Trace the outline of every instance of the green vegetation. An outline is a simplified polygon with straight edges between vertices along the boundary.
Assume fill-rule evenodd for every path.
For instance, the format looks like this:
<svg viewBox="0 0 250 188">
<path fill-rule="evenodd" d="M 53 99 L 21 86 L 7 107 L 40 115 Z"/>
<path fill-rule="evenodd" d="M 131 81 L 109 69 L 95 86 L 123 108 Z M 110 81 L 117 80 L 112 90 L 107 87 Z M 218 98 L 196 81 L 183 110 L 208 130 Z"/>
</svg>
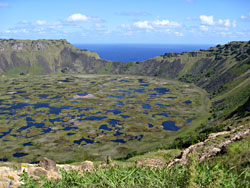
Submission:
<svg viewBox="0 0 250 188">
<path fill-rule="evenodd" d="M 44 177 L 39 183 L 26 173 L 23 174 L 21 180 L 26 184 L 19 187 L 31 188 L 42 187 L 46 188 L 55 187 L 59 188 L 72 187 L 138 187 L 166 187 L 173 188 L 178 187 L 186 188 L 218 187 L 230 187 L 241 188 L 250 186 L 250 169 L 248 168 L 238 172 L 233 168 L 227 168 L 219 164 L 214 165 L 210 165 L 207 163 L 200 163 L 192 161 L 186 166 L 179 166 L 171 168 L 153 168 L 147 167 L 143 168 L 139 168 L 135 166 L 131 167 L 112 167 L 105 169 L 95 169 L 93 173 L 88 171 L 81 173 L 77 171 L 73 170 L 67 172 L 61 168 L 61 173 L 62 179 L 58 180 L 49 180 Z"/>
</svg>

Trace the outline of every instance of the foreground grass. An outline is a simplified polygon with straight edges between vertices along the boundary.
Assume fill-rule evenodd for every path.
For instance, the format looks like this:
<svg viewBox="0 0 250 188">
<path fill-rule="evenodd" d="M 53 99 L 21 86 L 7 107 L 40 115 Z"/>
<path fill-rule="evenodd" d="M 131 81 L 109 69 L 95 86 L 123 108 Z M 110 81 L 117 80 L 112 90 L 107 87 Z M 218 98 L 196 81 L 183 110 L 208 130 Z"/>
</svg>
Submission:
<svg viewBox="0 0 250 188">
<path fill-rule="evenodd" d="M 239 187 L 241 188 L 250 186 L 250 169 L 247 167 L 240 171 L 235 171 L 234 167 L 229 169 L 223 166 L 217 164 L 212 166 L 207 163 L 199 163 L 192 161 L 186 166 L 179 166 L 171 168 L 152 168 L 148 167 L 144 168 L 132 167 L 112 167 L 104 169 L 97 169 L 93 172 L 85 172 L 81 173 L 73 170 L 66 172 L 63 168 L 61 171 L 62 179 L 58 180 L 49 180 L 43 177 L 41 181 L 37 182 L 36 180 L 24 173 L 21 178 L 25 185 L 21 186 L 26 188 L 41 187 L 49 188 L 52 187 L 56 188 L 79 187 L 172 187 L 170 188 L 179 187 Z"/>
</svg>

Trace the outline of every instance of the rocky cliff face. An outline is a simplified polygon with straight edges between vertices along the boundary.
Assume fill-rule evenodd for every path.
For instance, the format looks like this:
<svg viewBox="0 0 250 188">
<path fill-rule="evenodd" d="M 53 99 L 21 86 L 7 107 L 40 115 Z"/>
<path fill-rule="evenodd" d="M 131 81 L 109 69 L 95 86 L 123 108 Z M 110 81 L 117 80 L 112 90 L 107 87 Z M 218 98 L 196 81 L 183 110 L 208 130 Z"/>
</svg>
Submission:
<svg viewBox="0 0 250 188">
<path fill-rule="evenodd" d="M 103 65 L 105 61 L 100 60 L 99 56 L 95 53 L 84 50 L 77 49 L 65 40 L 38 40 L 34 41 L 28 40 L 16 40 L 12 39 L 8 40 L 2 39 L 0 41 L 0 75 L 8 75 L 31 74 L 49 74 L 55 72 L 67 71 L 72 72 L 96 72 Z M 100 66 L 94 66 L 94 64 L 98 64 Z"/>
</svg>

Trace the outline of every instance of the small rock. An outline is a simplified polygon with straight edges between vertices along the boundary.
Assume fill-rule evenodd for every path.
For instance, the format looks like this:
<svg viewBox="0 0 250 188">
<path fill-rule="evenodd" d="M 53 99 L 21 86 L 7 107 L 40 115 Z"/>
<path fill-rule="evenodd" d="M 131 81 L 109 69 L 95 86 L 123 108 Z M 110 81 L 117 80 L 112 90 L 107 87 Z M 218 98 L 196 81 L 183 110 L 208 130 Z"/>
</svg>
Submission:
<svg viewBox="0 0 250 188">
<path fill-rule="evenodd" d="M 52 171 L 53 171 L 57 172 L 58 170 L 56 166 L 56 162 L 52 160 L 45 158 L 44 158 L 39 162 L 39 166 L 45 169 L 45 170 Z"/>
<path fill-rule="evenodd" d="M 47 177 L 47 171 L 42 168 L 36 168 L 33 172 L 34 175 L 38 176 L 42 175 L 46 175 Z"/>
<path fill-rule="evenodd" d="M 94 169 L 94 165 L 93 162 L 89 161 L 85 161 L 82 163 L 81 164 L 79 167 L 79 170 L 84 171 L 92 171 Z"/>
<path fill-rule="evenodd" d="M 18 93 L 16 92 L 8 92 L 6 93 L 12 95 Z"/>
</svg>

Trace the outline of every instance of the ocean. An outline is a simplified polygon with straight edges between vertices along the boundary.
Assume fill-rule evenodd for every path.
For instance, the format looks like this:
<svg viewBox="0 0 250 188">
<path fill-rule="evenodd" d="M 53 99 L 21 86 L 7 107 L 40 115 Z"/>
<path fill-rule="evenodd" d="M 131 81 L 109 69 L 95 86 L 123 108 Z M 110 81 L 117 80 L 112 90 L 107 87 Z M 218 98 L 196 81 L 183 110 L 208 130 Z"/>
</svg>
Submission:
<svg viewBox="0 0 250 188">
<path fill-rule="evenodd" d="M 86 50 L 97 52 L 102 59 L 116 61 L 128 62 L 137 61 L 141 61 L 146 60 L 153 57 L 162 55 L 166 53 L 173 52 L 179 52 L 177 53 L 185 52 L 189 52 L 194 50 L 207 49 L 213 46 L 215 46 L 211 44 L 74 44 L 75 47 L 82 49 L 88 49 Z"/>
</svg>

